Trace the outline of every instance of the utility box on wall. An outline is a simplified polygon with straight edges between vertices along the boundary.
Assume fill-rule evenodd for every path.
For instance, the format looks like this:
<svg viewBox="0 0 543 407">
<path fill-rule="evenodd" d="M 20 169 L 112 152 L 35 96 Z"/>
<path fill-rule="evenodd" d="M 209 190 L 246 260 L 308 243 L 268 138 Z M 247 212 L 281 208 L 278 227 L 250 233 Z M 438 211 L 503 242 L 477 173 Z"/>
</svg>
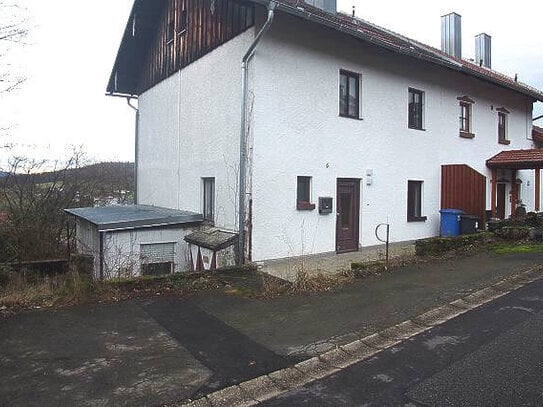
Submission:
<svg viewBox="0 0 543 407">
<path fill-rule="evenodd" d="M 333 198 L 331 197 L 319 197 L 319 214 L 328 214 L 332 213 L 333 207 Z"/>
</svg>

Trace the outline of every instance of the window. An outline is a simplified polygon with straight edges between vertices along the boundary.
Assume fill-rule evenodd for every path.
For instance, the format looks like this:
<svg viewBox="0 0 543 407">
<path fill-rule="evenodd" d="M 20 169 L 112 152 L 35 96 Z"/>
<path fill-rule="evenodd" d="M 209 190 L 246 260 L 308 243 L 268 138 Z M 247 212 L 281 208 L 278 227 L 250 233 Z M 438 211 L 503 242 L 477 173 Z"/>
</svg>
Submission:
<svg viewBox="0 0 543 407">
<path fill-rule="evenodd" d="M 424 96 L 424 92 L 415 89 L 409 88 L 408 117 L 408 128 L 423 130 L 423 116 Z"/>
<path fill-rule="evenodd" d="M 167 29 L 167 31 L 166 44 L 169 45 L 173 44 L 176 31 L 174 16 L 170 14 Z"/>
<path fill-rule="evenodd" d="M 174 272 L 175 247 L 175 243 L 156 243 L 152 244 L 140 244 L 140 253 L 141 271 L 142 275 L 162 275 Z"/>
<path fill-rule="evenodd" d="M 204 219 L 209 221 L 214 222 L 215 197 L 215 178 L 203 178 L 203 211 Z"/>
<path fill-rule="evenodd" d="M 305 176 L 297 176 L 297 210 L 311 210 L 315 209 L 315 204 L 311 204 L 311 177 Z"/>
<path fill-rule="evenodd" d="M 464 102 L 460 102 L 460 135 L 465 136 L 472 135 L 471 128 L 471 104 Z"/>
<path fill-rule="evenodd" d="M 413 181 L 409 180 L 408 183 L 408 191 L 407 214 L 407 220 L 410 222 L 420 221 L 424 221 L 428 218 L 422 215 L 422 199 L 423 181 Z"/>
<path fill-rule="evenodd" d="M 505 109 L 501 108 L 503 109 L 498 109 L 498 140 L 500 144 L 510 144 L 510 142 L 507 137 L 507 113 L 508 113 Z"/>
<path fill-rule="evenodd" d="M 360 118 L 360 75 L 358 74 L 342 70 L 340 70 L 339 111 L 340 116 L 358 119 Z"/>
</svg>

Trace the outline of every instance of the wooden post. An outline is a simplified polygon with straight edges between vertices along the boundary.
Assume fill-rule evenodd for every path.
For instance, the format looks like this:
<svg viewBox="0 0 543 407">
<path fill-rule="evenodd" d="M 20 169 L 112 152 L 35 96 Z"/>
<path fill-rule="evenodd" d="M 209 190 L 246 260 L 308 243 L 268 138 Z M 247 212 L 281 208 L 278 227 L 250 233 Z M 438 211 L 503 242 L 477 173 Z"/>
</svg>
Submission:
<svg viewBox="0 0 543 407">
<path fill-rule="evenodd" d="M 518 191 L 517 178 L 517 170 L 511 170 L 511 216 L 515 216 L 515 212 L 517 211 Z"/>
<path fill-rule="evenodd" d="M 491 216 L 492 218 L 496 218 L 496 211 L 497 189 L 497 169 L 493 168 L 492 170 L 491 181 Z"/>
<path fill-rule="evenodd" d="M 540 208 L 540 168 L 536 168 L 535 171 L 535 212 L 539 212 Z"/>
</svg>

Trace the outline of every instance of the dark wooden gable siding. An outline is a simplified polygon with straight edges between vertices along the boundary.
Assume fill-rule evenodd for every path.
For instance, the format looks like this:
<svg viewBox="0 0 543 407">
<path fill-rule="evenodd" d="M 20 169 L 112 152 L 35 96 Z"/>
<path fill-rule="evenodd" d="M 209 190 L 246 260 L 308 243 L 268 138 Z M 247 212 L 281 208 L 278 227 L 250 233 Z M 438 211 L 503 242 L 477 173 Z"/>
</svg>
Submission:
<svg viewBox="0 0 543 407">
<path fill-rule="evenodd" d="M 140 93 L 148 89 L 175 72 L 200 58 L 218 46 L 233 38 L 254 25 L 254 3 L 234 0 L 168 0 L 165 5 L 160 22 L 157 28 L 156 36 L 147 56 L 141 73 L 138 87 Z"/>
</svg>

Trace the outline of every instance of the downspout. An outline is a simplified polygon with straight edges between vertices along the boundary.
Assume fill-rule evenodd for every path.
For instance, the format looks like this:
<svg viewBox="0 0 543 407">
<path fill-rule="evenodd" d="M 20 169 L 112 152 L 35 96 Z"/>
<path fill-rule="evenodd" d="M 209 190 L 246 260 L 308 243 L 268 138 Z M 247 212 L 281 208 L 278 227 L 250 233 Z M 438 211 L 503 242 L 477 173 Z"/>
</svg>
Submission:
<svg viewBox="0 0 543 407">
<path fill-rule="evenodd" d="M 266 21 L 243 57 L 241 66 L 242 74 L 242 90 L 241 113 L 240 140 L 240 158 L 239 181 L 239 223 L 238 227 L 239 235 L 239 252 L 238 261 L 241 266 L 245 263 L 245 226 L 246 210 L 245 206 L 246 192 L 247 162 L 247 144 L 246 123 L 247 119 L 246 114 L 248 99 L 248 95 L 247 91 L 248 85 L 248 66 L 249 62 L 253 56 L 256 48 L 262 38 L 270 28 L 274 18 L 274 11 L 277 5 L 274 1 L 270 1 L 268 5 L 268 16 Z"/>
<path fill-rule="evenodd" d="M 128 106 L 132 108 L 136 112 L 135 119 L 135 148 L 134 171 L 134 204 L 137 205 L 138 203 L 138 164 L 139 142 L 139 121 L 140 113 L 139 108 L 135 107 L 131 102 L 131 97 L 127 97 L 127 102 Z"/>
</svg>

